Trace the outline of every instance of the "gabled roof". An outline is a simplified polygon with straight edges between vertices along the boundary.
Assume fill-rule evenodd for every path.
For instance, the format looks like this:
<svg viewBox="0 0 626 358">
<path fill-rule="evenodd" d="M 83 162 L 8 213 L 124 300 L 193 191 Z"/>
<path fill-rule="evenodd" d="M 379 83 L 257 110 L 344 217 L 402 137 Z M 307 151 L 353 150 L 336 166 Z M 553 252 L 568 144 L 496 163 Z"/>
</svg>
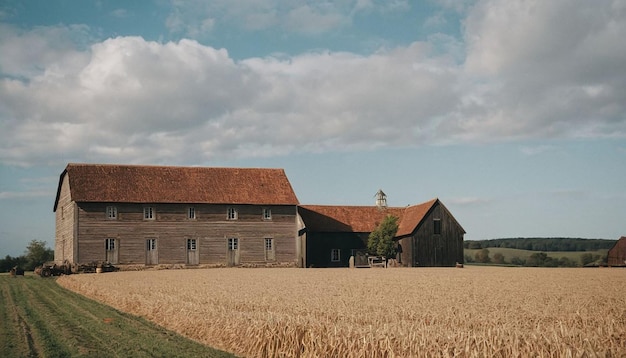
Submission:
<svg viewBox="0 0 626 358">
<path fill-rule="evenodd" d="M 440 203 L 438 199 L 433 199 L 429 201 L 421 204 L 406 207 L 404 210 L 404 214 L 399 222 L 399 227 L 396 236 L 399 237 L 409 235 L 413 232 L 427 215 L 429 211 L 433 208 L 436 203 Z"/>
<path fill-rule="evenodd" d="M 286 205 L 298 205 L 298 200 L 283 169 L 249 168 L 187 167 L 130 165 L 76 164 L 68 164 L 60 177 L 54 209 L 56 211 L 63 179 L 67 175 L 69 179 L 71 199 L 76 202 L 147 203 L 194 203 L 227 204 Z"/>
<path fill-rule="evenodd" d="M 410 235 L 421 223 L 428 213 L 440 200 L 434 199 L 421 204 L 405 207 L 394 207 L 383 209 L 373 206 L 337 206 L 303 205 L 299 207 L 299 212 L 307 228 L 312 231 L 325 232 L 355 232 L 368 233 L 374 231 L 377 227 L 387 215 L 392 215 L 399 218 L 399 226 L 396 237 Z"/>
</svg>

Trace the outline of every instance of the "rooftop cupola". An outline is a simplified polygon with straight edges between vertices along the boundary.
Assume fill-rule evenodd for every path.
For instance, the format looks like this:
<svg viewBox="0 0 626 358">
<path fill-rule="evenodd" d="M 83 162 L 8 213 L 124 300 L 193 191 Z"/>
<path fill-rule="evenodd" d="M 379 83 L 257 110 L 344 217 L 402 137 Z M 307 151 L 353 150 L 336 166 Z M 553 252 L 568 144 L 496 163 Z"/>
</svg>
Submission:
<svg viewBox="0 0 626 358">
<path fill-rule="evenodd" d="M 387 204 L 386 195 L 382 190 L 383 189 L 379 189 L 377 193 L 375 194 L 376 200 L 376 206 L 380 209 L 385 209 L 387 208 Z"/>
</svg>

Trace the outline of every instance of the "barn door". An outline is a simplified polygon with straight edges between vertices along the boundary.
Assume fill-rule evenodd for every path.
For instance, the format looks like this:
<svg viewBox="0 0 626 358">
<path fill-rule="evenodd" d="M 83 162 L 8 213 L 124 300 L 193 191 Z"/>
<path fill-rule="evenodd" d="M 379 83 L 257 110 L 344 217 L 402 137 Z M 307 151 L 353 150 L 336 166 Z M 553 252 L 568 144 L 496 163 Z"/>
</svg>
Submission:
<svg viewBox="0 0 626 358">
<path fill-rule="evenodd" d="M 195 265 L 199 264 L 199 253 L 197 247 L 197 239 L 187 239 L 187 264 L 191 265 Z"/>
<path fill-rule="evenodd" d="M 146 265 L 154 265 L 158 264 L 158 259 L 157 240 L 154 238 L 150 239 L 146 239 Z"/>
<path fill-rule="evenodd" d="M 227 254 L 228 265 L 230 266 L 234 266 L 239 265 L 239 249 L 238 238 L 227 238 L 228 242 L 227 243 L 228 247 Z"/>
<path fill-rule="evenodd" d="M 270 238 L 265 238 L 265 260 L 268 261 L 273 261 L 275 260 L 275 256 L 274 239 Z"/>
<path fill-rule="evenodd" d="M 445 260 L 443 246 L 443 242 L 442 238 L 439 236 L 434 239 L 435 243 L 435 266 L 444 266 Z"/>
<path fill-rule="evenodd" d="M 116 241 L 117 240 L 112 238 L 108 238 L 106 239 L 105 240 L 105 250 L 106 254 L 105 256 L 106 262 L 113 264 L 117 264 L 118 262 L 118 246 Z"/>
</svg>

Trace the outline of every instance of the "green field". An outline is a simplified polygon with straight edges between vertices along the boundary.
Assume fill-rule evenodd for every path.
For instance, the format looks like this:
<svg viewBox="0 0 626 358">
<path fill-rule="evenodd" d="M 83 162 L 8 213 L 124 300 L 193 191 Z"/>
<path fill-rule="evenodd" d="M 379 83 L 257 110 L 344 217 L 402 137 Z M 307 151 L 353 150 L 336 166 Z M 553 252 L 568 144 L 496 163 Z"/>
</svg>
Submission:
<svg viewBox="0 0 626 358">
<path fill-rule="evenodd" d="M 489 247 L 489 256 L 493 259 L 493 254 L 499 253 L 503 255 L 506 262 L 511 262 L 511 258 L 517 257 L 524 260 L 528 259 L 531 255 L 540 252 L 538 251 L 525 250 L 517 249 L 507 248 Z M 554 252 L 546 251 L 544 253 L 553 258 L 558 259 L 565 257 L 580 264 L 580 259 L 583 254 L 599 255 L 604 258 L 607 254 L 608 250 L 604 249 L 603 250 L 591 251 L 552 251 Z M 481 251 L 481 249 L 464 249 L 464 254 L 474 258 L 477 252 Z"/>
<path fill-rule="evenodd" d="M 12 277 L 4 274 L 0 276 L 0 347 L 0 356 L 5 357 L 234 357 L 229 354 L 205 346 L 164 329 L 143 319 L 120 312 L 108 306 L 101 304 L 69 291 L 59 286 L 54 279 L 45 279 L 32 275 Z"/>
</svg>

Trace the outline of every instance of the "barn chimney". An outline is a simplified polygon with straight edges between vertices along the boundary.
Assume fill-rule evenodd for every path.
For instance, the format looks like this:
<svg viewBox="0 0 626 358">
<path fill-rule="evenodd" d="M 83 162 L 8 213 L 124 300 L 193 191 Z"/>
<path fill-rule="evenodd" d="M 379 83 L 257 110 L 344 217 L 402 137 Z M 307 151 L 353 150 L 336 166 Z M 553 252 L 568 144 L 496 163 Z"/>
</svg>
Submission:
<svg viewBox="0 0 626 358">
<path fill-rule="evenodd" d="M 383 189 L 379 189 L 379 191 L 375 194 L 376 200 L 376 205 L 380 210 L 385 209 L 387 208 L 387 204 L 386 195 L 382 190 Z"/>
</svg>

